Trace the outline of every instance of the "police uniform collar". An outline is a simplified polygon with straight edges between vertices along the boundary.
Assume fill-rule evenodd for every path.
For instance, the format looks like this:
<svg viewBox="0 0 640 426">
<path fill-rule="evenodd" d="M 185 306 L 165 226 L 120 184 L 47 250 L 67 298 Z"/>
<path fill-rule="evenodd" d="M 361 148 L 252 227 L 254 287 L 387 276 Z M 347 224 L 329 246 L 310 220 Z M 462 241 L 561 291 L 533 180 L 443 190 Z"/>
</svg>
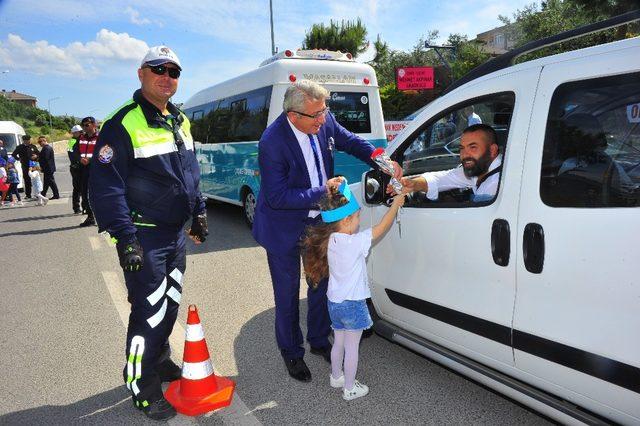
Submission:
<svg viewBox="0 0 640 426">
<path fill-rule="evenodd" d="M 159 109 L 145 98 L 142 94 L 141 88 L 134 92 L 133 99 L 141 108 L 146 120 L 150 127 L 160 127 L 166 122 L 166 118 Z M 166 108 L 172 116 L 176 119 L 178 125 L 182 123 L 183 119 L 179 109 L 169 101 Z"/>
</svg>

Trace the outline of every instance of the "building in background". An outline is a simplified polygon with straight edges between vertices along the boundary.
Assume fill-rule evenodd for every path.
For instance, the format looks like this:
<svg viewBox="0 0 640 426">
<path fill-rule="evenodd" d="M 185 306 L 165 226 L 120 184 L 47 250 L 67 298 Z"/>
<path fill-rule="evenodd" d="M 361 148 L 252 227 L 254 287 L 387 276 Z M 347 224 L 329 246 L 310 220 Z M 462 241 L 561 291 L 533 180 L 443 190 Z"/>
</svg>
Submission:
<svg viewBox="0 0 640 426">
<path fill-rule="evenodd" d="M 514 48 L 516 40 L 513 34 L 513 24 L 495 28 L 477 35 L 476 40 L 483 45 L 483 50 L 493 56 L 501 55 Z"/>
<path fill-rule="evenodd" d="M 1 95 L 10 100 L 23 105 L 33 107 L 37 107 L 37 98 L 26 94 L 20 93 L 15 90 L 7 91 L 4 88 L 0 93 Z"/>
</svg>

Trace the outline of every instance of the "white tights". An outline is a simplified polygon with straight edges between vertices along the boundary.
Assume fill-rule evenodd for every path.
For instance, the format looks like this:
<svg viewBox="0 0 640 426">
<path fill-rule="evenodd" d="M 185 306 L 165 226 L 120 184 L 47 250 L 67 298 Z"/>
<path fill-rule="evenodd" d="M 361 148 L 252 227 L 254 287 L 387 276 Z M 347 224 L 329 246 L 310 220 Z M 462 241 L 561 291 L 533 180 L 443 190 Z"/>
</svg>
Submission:
<svg viewBox="0 0 640 426">
<path fill-rule="evenodd" d="M 362 334 L 362 330 L 334 330 L 334 341 L 331 353 L 331 363 L 332 375 L 334 379 L 338 379 L 344 372 L 345 382 L 345 389 L 350 390 L 354 387 L 355 380 L 358 363 L 358 358 L 359 344 Z"/>
</svg>

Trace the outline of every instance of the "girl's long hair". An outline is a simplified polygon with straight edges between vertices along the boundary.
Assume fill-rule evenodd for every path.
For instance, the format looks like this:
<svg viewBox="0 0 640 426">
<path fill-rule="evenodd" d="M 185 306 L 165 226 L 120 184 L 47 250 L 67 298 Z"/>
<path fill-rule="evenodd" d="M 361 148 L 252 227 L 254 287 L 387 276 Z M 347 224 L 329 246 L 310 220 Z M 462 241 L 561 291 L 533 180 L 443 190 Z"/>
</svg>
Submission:
<svg viewBox="0 0 640 426">
<path fill-rule="evenodd" d="M 307 226 L 302 242 L 302 256 L 304 271 L 308 279 L 315 288 L 322 279 L 329 276 L 329 270 L 327 254 L 328 250 L 328 244 L 330 235 L 338 230 L 338 225 L 340 221 L 329 223 L 322 223 L 312 226 Z M 319 203 L 320 210 L 324 211 L 328 210 L 332 210 L 348 203 L 346 197 L 335 189 L 332 189 L 330 193 L 322 198 Z"/>
</svg>

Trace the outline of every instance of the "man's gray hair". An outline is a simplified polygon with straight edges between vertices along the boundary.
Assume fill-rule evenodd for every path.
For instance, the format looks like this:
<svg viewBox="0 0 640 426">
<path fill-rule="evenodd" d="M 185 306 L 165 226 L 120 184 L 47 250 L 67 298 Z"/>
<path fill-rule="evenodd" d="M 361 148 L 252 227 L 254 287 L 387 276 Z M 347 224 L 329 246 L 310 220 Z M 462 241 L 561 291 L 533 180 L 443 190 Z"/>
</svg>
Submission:
<svg viewBox="0 0 640 426">
<path fill-rule="evenodd" d="M 319 84 L 309 80 L 299 80 L 286 90 L 283 103 L 283 109 L 285 112 L 294 111 L 303 111 L 305 102 L 306 100 L 315 101 L 323 100 L 329 98 L 329 91 Z"/>
</svg>

